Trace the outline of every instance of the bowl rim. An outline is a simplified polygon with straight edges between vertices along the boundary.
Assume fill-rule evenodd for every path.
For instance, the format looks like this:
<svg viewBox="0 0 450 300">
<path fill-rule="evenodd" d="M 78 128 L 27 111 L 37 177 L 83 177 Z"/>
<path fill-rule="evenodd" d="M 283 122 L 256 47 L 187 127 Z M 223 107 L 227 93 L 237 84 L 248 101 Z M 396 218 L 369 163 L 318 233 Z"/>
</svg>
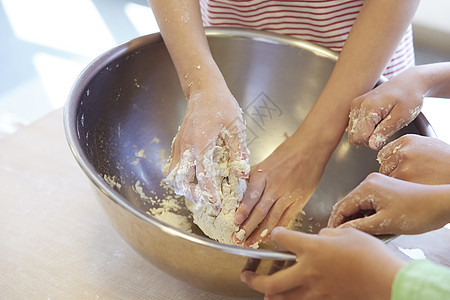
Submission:
<svg viewBox="0 0 450 300">
<path fill-rule="evenodd" d="M 114 60 L 125 54 L 137 53 L 140 47 L 153 43 L 163 42 L 161 35 L 159 32 L 141 36 L 118 45 L 100 55 L 85 67 L 76 80 L 71 89 L 63 111 L 63 119 L 65 135 L 71 151 L 80 167 L 96 187 L 111 200 L 141 220 L 152 225 L 170 235 L 184 239 L 219 251 L 255 259 L 262 259 L 296 261 L 296 254 L 275 250 L 252 249 L 221 243 L 217 241 L 191 233 L 186 232 L 157 219 L 139 210 L 126 200 L 123 196 L 107 183 L 103 177 L 98 174 L 92 164 L 90 164 L 79 143 L 76 128 L 76 116 L 79 100 L 93 77 L 100 71 L 105 68 Z M 305 49 L 319 56 L 336 61 L 339 55 L 328 49 L 315 44 L 292 37 L 258 30 L 229 27 L 207 27 L 205 30 L 207 37 L 227 38 L 228 37 L 250 39 L 264 42 L 291 46 Z M 435 133 L 424 116 L 420 113 L 419 118 L 427 135 L 435 137 Z"/>
</svg>

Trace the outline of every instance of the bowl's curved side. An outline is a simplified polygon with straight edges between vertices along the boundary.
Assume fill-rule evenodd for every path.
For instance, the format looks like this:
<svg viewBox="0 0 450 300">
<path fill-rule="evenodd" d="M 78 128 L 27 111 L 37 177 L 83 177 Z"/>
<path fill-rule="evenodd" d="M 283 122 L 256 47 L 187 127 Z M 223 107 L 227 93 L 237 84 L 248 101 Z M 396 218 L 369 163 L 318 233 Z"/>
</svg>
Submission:
<svg viewBox="0 0 450 300">
<path fill-rule="evenodd" d="M 148 222 L 131 214 L 122 206 L 113 201 L 95 187 L 97 198 L 109 217 L 114 228 L 135 251 L 156 267 L 177 279 L 203 290 L 222 295 L 245 297 L 260 296 L 260 294 L 250 289 L 240 281 L 240 274 L 244 269 L 257 271 L 262 274 L 267 274 L 275 269 L 280 269 L 290 261 L 283 260 L 263 259 L 256 259 L 224 251 L 219 251 L 211 247 L 180 238 L 168 232 L 162 235 L 158 228 L 150 231 Z"/>
<path fill-rule="evenodd" d="M 92 62 L 77 79 L 64 109 L 64 126 L 69 145 L 78 163 L 94 185 L 98 198 L 119 234 L 139 253 L 154 265 L 178 279 L 205 290 L 235 296 L 255 294 L 239 281 L 239 275 L 243 268 L 257 268 L 262 274 L 296 261 L 295 255 L 278 251 L 256 250 L 221 244 L 196 234 L 185 232 L 156 219 L 147 213 L 154 204 L 148 195 L 154 190 L 161 192 L 160 181 L 163 177 L 160 164 L 162 151 L 167 151 L 185 112 L 185 102 L 169 55 L 159 33 L 135 39 L 108 51 Z M 263 159 L 297 128 L 308 112 L 327 80 L 337 58 L 336 54 L 326 49 L 289 37 L 243 29 L 209 28 L 207 34 L 212 52 L 231 90 L 243 109 L 247 124 L 247 135 L 253 163 Z M 376 153 L 366 148 L 357 149 L 349 147 L 345 134 L 326 169 L 320 185 L 305 209 L 312 220 L 304 220 L 304 228 L 316 232 L 325 225 L 332 206 L 340 196 L 348 192 L 372 170 L 377 170 Z M 432 135 L 432 130 L 427 120 L 422 115 L 400 134 L 408 132 Z M 258 114 L 265 108 L 268 114 Z M 139 183 L 140 192 L 135 191 Z"/>
</svg>

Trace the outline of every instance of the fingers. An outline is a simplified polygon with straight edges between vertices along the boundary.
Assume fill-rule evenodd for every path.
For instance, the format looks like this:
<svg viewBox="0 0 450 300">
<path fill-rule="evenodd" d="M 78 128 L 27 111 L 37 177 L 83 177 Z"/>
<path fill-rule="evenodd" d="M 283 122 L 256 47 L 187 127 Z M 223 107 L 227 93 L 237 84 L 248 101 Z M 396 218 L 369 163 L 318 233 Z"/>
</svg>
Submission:
<svg viewBox="0 0 450 300">
<path fill-rule="evenodd" d="M 255 205 L 248 218 L 244 222 L 241 227 L 245 233 L 244 238 L 246 241 L 244 246 L 251 247 L 258 244 L 258 243 L 269 239 L 268 235 L 275 226 L 278 225 L 286 226 L 289 221 L 285 224 L 280 224 L 280 220 L 285 213 L 289 213 L 289 220 L 294 216 L 297 211 L 289 210 L 290 207 L 297 199 L 287 196 L 279 198 L 278 199 L 274 196 L 266 194 L 263 194 L 259 202 Z M 288 218 L 283 218 L 284 220 Z"/>
<path fill-rule="evenodd" d="M 342 230 L 334 228 L 323 228 L 319 231 L 318 236 L 323 237 L 331 237 L 340 236 L 344 234 L 345 232 Z"/>
<path fill-rule="evenodd" d="M 353 100 L 351 110 L 349 115 L 348 138 L 350 144 L 355 145 L 366 145 L 375 151 L 381 148 L 393 134 L 414 120 L 420 112 L 421 108 L 421 100 L 417 107 L 410 108 L 415 103 L 405 103 L 398 95 L 386 93 L 384 96 L 382 90 L 377 89 Z"/>
<path fill-rule="evenodd" d="M 169 159 L 169 168 L 168 173 L 170 173 L 178 164 L 180 160 L 181 153 L 180 149 L 179 140 L 178 135 L 179 137 L 180 132 L 178 132 L 172 141 L 171 148 L 171 155 Z"/>
<path fill-rule="evenodd" d="M 251 211 L 247 219 L 242 223 L 241 227 L 245 232 L 245 239 L 247 239 L 255 230 L 261 223 L 267 215 L 269 211 L 277 200 L 274 196 L 263 193 L 262 197 L 260 199 Z M 255 241 L 247 241 L 245 245 L 249 246 L 253 245 Z M 261 227 L 261 232 L 265 229 Z"/>
<path fill-rule="evenodd" d="M 221 207 L 219 196 L 217 190 L 218 190 L 217 185 L 213 176 L 217 172 L 213 169 L 214 167 L 214 163 L 213 158 L 214 154 L 214 150 L 213 146 L 206 149 L 198 155 L 196 155 L 196 177 L 198 184 L 196 188 L 196 195 L 197 199 L 201 200 L 208 204 L 212 204 L 217 212 Z M 215 145 L 215 141 L 212 141 L 209 145 Z"/>
<path fill-rule="evenodd" d="M 299 287 L 285 292 L 283 292 L 278 294 L 270 295 L 266 297 L 265 296 L 265 300 L 288 300 L 307 299 L 311 299 L 309 298 L 308 297 L 308 291 L 306 287 L 302 286 Z"/>
<path fill-rule="evenodd" d="M 250 181 L 248 185 L 247 189 L 241 202 L 236 212 L 235 220 L 236 224 L 241 225 L 247 218 L 254 207 L 261 197 L 265 189 L 266 185 L 266 180 L 263 176 L 259 176 L 256 172 L 258 171 L 254 169 L 251 172 Z"/>
<path fill-rule="evenodd" d="M 404 146 L 404 138 L 400 138 L 383 147 L 379 152 L 377 156 L 377 159 L 380 164 L 379 172 L 389 176 L 398 166 L 402 161 L 402 156 L 400 155 L 400 151 Z"/>
<path fill-rule="evenodd" d="M 295 202 L 299 200 L 292 197 L 286 196 L 288 197 L 282 197 L 274 203 L 268 213 L 264 216 L 262 221 L 257 225 L 253 231 L 248 226 L 246 231 L 249 236 L 248 237 L 246 242 L 246 246 L 250 246 L 256 243 L 265 242 L 271 239 L 271 235 L 270 234 L 273 228 L 280 226 L 284 227 L 288 225 L 290 221 L 295 215 L 299 210 L 297 203 Z M 250 216 L 249 221 L 250 219 L 254 216 Z M 259 221 L 256 219 L 255 223 Z M 248 225 L 244 223 L 244 225 Z"/>
<path fill-rule="evenodd" d="M 391 219 L 385 217 L 382 210 L 372 215 L 365 217 L 349 221 L 337 227 L 338 229 L 351 228 L 357 229 L 372 235 L 391 234 L 390 225 L 393 223 Z"/>
<path fill-rule="evenodd" d="M 188 196 L 191 194 L 195 179 L 195 171 L 196 169 L 194 160 L 194 156 L 191 150 L 187 148 L 184 152 L 182 157 L 178 163 L 172 170 L 168 177 L 168 179 L 176 191 L 183 195 Z"/>
<path fill-rule="evenodd" d="M 252 289 L 258 291 L 267 295 L 271 295 L 280 293 L 284 291 L 292 289 L 300 285 L 301 282 L 298 277 L 298 270 L 296 270 L 296 265 L 293 266 L 275 273 L 271 275 L 259 275 L 251 271 L 244 271 L 241 275 L 241 281 L 245 283 Z"/>
<path fill-rule="evenodd" d="M 349 116 L 349 128 L 348 132 L 350 144 L 355 145 L 367 145 L 369 138 L 373 132 L 376 126 L 380 121 L 383 117 L 380 112 L 376 110 L 372 110 L 361 105 L 361 106 L 352 109 Z"/>
<path fill-rule="evenodd" d="M 334 206 L 328 222 L 328 227 L 335 228 L 353 228 L 375 235 L 392 233 L 392 225 L 396 222 L 392 218 L 391 213 L 392 209 L 388 208 L 392 201 L 388 187 L 392 185 L 395 179 L 376 173 L 372 173 L 357 187 L 344 198 Z"/>
<path fill-rule="evenodd" d="M 371 214 L 378 209 L 378 200 L 374 195 L 369 193 L 365 195 L 359 193 L 359 189 L 363 189 L 360 185 L 347 195 L 346 197 L 336 204 L 334 206 L 328 221 L 328 227 L 335 228 L 348 221 L 352 218 L 356 218 L 363 217 L 367 214 Z"/>
<path fill-rule="evenodd" d="M 288 268 L 275 273 L 271 275 L 256 275 L 254 272 L 246 271 L 241 274 L 241 280 L 251 288 L 267 295 L 277 294 L 284 291 L 290 290 L 297 287 L 301 284 L 302 280 L 299 276 L 298 263 Z M 293 252 L 299 253 L 302 251 L 301 246 L 309 243 L 309 239 L 315 237 L 303 233 L 289 230 L 281 227 L 276 227 L 272 233 L 272 238 L 277 244 L 286 249 Z"/>
<path fill-rule="evenodd" d="M 375 129 L 371 135 L 368 142 L 369 147 L 374 150 L 379 150 L 383 146 L 384 146 L 389 138 L 406 124 L 404 121 L 400 120 L 396 117 L 394 113 L 391 113 L 377 125 Z"/>
<path fill-rule="evenodd" d="M 250 168 L 248 167 L 249 155 L 249 151 L 246 145 L 246 140 L 245 127 L 239 126 L 237 125 L 243 125 L 241 120 L 235 122 L 234 126 L 230 130 L 231 135 L 225 135 L 224 138 L 226 144 L 227 144 L 229 152 L 231 165 L 231 170 L 238 178 L 245 179 L 249 177 Z"/>
<path fill-rule="evenodd" d="M 271 239 L 279 246 L 289 251 L 297 254 L 301 254 L 304 250 L 305 245 L 308 245 L 312 240 L 316 239 L 316 235 L 304 233 L 299 231 L 289 230 L 283 227 L 275 227 L 271 233 Z"/>
<path fill-rule="evenodd" d="M 260 292 L 265 293 L 266 296 L 270 296 L 291 291 L 301 288 L 304 281 L 302 274 L 300 265 L 297 263 L 286 269 L 277 272 L 271 275 L 256 275 L 254 272 L 246 271 L 241 274 L 241 280 L 251 288 Z M 299 255 L 304 252 L 304 247 L 308 247 L 314 241 L 321 238 L 317 236 L 296 231 L 288 230 L 282 227 L 276 227 L 272 232 L 272 240 L 281 247 Z"/>
<path fill-rule="evenodd" d="M 369 140 L 369 147 L 374 150 L 380 149 L 392 135 L 411 122 L 415 119 L 420 111 L 420 107 L 409 111 L 405 112 L 403 107 L 399 106 L 395 106 L 392 110 L 377 126 L 374 131 Z"/>
</svg>

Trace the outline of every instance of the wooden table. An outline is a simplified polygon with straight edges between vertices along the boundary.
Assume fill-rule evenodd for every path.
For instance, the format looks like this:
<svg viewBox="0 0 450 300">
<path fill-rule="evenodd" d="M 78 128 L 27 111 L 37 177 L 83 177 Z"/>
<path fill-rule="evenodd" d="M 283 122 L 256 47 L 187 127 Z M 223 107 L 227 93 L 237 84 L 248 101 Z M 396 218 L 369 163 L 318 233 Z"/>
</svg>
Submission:
<svg viewBox="0 0 450 300">
<path fill-rule="evenodd" d="M 210 294 L 191 287 L 174 279 L 155 268 L 131 249 L 113 229 L 95 197 L 87 178 L 77 164 L 70 151 L 64 136 L 61 110 L 57 110 L 39 121 L 0 141 L 0 185 L 2 190 L 0 200 L 0 299 L 7 299 L 230 299 L 225 297 Z M 389 244 L 396 252 L 399 247 L 406 249 L 415 248 L 421 249 L 429 259 L 450 266 L 450 229 L 440 230 L 417 236 L 401 236 Z"/>
</svg>

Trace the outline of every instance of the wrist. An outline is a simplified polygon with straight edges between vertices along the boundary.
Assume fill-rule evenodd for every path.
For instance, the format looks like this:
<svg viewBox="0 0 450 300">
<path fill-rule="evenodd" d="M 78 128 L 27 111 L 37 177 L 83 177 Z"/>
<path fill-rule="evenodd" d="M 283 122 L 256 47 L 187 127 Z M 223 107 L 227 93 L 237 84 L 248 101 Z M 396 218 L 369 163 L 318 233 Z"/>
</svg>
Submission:
<svg viewBox="0 0 450 300">
<path fill-rule="evenodd" d="M 291 137 L 298 145 L 298 147 L 310 152 L 310 154 L 316 157 L 321 155 L 327 161 L 339 143 L 346 126 L 333 126 L 333 124 L 329 124 L 324 120 L 313 120 L 309 115 Z"/>
<path fill-rule="evenodd" d="M 186 99 L 190 99 L 190 95 L 195 94 L 204 90 L 210 89 L 214 89 L 218 90 L 220 89 L 227 88 L 223 76 L 214 61 L 202 60 L 196 60 L 192 62 L 194 63 L 186 64 L 179 73 L 179 78 L 182 89 Z"/>
<path fill-rule="evenodd" d="M 385 277 L 386 278 L 386 282 L 384 284 L 387 288 L 386 292 L 383 296 L 384 299 L 391 299 L 393 292 L 394 283 L 397 276 L 400 271 L 403 267 L 407 265 L 407 261 L 404 260 L 398 257 L 395 257 L 391 262 L 389 265 L 388 270 Z"/>
<path fill-rule="evenodd" d="M 420 66 L 415 66 L 405 71 L 406 72 L 411 72 L 415 78 L 411 81 L 414 82 L 415 87 L 419 89 L 424 97 L 430 96 L 432 92 L 433 83 L 432 74 L 430 74 L 430 69 L 425 66 L 419 65 Z"/>
</svg>

